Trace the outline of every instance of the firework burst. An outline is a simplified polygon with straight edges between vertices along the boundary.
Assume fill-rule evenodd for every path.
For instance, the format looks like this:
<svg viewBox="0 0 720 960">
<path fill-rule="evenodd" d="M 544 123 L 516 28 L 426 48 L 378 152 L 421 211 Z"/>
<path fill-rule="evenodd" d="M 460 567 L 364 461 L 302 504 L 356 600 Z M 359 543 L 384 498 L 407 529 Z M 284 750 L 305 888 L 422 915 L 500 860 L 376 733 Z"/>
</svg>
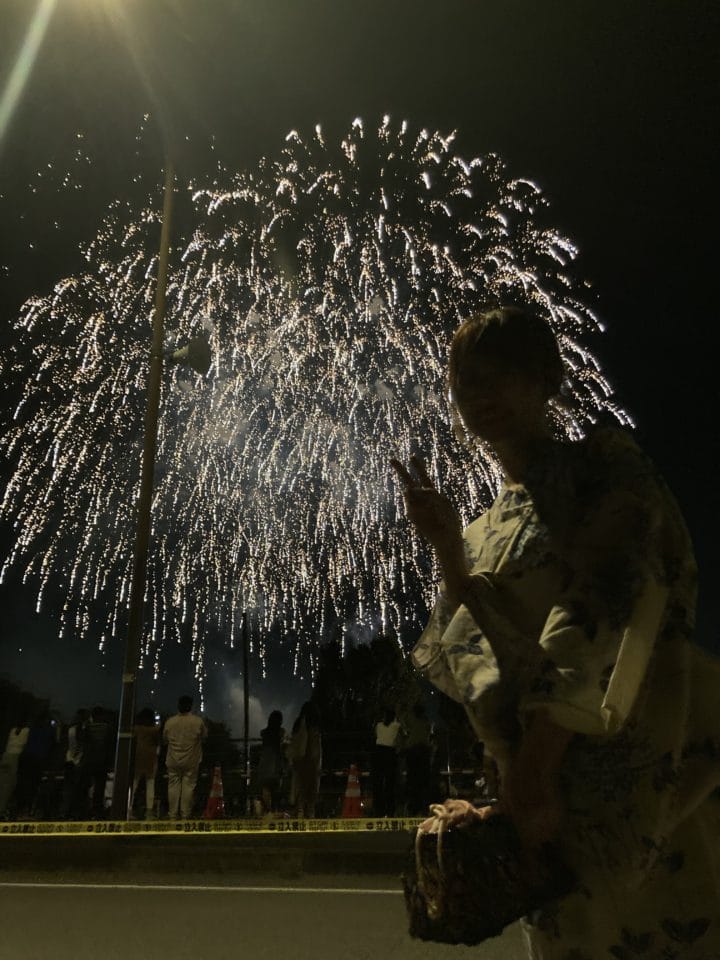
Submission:
<svg viewBox="0 0 720 960">
<path fill-rule="evenodd" d="M 249 611 L 254 646 L 262 659 L 272 630 L 293 636 L 299 654 L 330 633 L 379 630 L 410 641 L 420 627 L 433 592 L 434 575 L 428 555 L 409 534 L 387 459 L 420 451 L 467 521 L 489 501 L 499 482 L 493 462 L 455 439 L 445 391 L 446 352 L 453 330 L 471 311 L 500 302 L 531 303 L 548 318 L 558 336 L 568 372 L 567 396 L 553 411 L 559 435 L 577 436 L 603 412 L 627 423 L 587 343 L 599 326 L 573 273 L 574 245 L 547 224 L 546 199 L 530 180 L 511 178 L 498 156 L 463 160 L 449 137 L 385 120 L 376 131 L 356 120 L 340 145 L 327 146 L 319 127 L 308 141 L 291 132 L 277 160 L 265 160 L 249 173 L 221 174 L 212 186 L 191 187 L 192 223 L 174 252 L 168 291 L 168 337 L 179 342 L 205 328 L 210 339 L 214 365 L 203 380 L 175 368 L 166 368 L 153 507 L 153 539 L 149 561 L 144 662 L 159 671 L 162 649 L 170 642 L 188 643 L 200 676 L 208 636 L 235 642 L 243 611 Z M 137 213 L 117 202 L 87 250 L 85 272 L 57 283 L 51 295 L 26 302 L 17 321 L 17 344 L 4 372 L 23 383 L 21 400 L 0 443 L 14 470 L 3 496 L 1 513 L 13 522 L 18 538 L 2 570 L 17 569 L 38 586 L 38 605 L 46 594 L 62 595 L 61 628 L 105 645 L 125 630 L 133 540 L 158 221 L 154 203 Z"/>
</svg>

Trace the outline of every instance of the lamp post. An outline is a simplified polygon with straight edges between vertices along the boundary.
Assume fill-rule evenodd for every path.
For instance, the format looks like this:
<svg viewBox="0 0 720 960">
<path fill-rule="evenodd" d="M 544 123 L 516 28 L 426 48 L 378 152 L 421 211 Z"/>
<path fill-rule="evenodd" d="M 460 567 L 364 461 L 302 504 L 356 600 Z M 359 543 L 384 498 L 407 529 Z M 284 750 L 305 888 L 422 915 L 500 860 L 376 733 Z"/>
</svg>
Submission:
<svg viewBox="0 0 720 960">
<path fill-rule="evenodd" d="M 243 705 L 244 733 L 243 737 L 244 749 L 245 806 L 247 815 L 251 814 L 250 799 L 250 767 L 249 744 L 249 639 L 247 611 L 243 611 L 242 621 L 243 667 Z"/>
<path fill-rule="evenodd" d="M 112 812 L 114 819 L 127 819 L 129 811 L 130 772 L 137 675 L 140 661 L 147 565 L 151 525 L 151 512 L 163 360 L 165 304 L 169 255 L 174 171 L 172 163 L 166 159 L 162 222 L 153 319 L 153 329 L 147 399 L 144 426 L 144 440 L 132 577 L 129 601 L 129 615 L 122 680 L 122 688 L 114 770 L 114 782 Z"/>
</svg>

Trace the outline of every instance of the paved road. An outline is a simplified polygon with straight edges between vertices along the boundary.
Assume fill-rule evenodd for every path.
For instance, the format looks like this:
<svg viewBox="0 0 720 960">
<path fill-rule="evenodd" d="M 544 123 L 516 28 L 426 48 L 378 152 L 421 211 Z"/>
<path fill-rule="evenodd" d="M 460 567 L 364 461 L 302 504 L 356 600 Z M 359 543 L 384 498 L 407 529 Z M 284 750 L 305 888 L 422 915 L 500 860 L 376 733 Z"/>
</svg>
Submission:
<svg viewBox="0 0 720 960">
<path fill-rule="evenodd" d="M 176 881 L 135 884 L 1 882 L 0 960 L 229 960 L 460 960 L 522 960 L 524 952 L 518 927 L 509 928 L 503 936 L 476 948 L 448 947 L 412 941 L 407 934 L 403 901 L 392 878 L 314 878 L 284 886 L 232 886 L 178 885 Z"/>
</svg>

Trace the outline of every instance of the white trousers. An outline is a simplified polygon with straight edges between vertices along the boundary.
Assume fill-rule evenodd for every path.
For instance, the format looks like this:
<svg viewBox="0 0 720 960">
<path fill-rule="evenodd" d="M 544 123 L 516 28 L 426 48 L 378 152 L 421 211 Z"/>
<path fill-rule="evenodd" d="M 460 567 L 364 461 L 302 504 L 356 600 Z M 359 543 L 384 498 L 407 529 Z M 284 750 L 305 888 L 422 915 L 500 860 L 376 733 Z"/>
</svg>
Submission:
<svg viewBox="0 0 720 960">
<path fill-rule="evenodd" d="M 187 768 L 167 765 L 168 777 L 168 789 L 169 815 L 171 819 L 179 817 L 189 818 L 192 812 L 194 793 L 198 775 L 198 767 Z"/>
</svg>

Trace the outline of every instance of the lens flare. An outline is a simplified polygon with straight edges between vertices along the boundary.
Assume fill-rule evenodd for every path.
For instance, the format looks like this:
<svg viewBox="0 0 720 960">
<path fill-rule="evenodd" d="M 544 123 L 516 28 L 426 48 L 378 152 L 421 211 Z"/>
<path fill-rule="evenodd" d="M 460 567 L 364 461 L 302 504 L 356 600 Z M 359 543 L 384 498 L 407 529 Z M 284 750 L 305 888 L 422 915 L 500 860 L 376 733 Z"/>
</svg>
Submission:
<svg viewBox="0 0 720 960">
<path fill-rule="evenodd" d="M 206 378 L 167 366 L 158 449 L 143 664 L 159 673 L 163 648 L 186 643 L 201 678 L 208 638 L 238 642 L 243 611 L 248 611 L 255 652 L 265 664 L 271 636 L 291 637 L 297 664 L 328 636 L 357 637 L 379 630 L 411 643 L 426 616 L 436 577 L 428 552 L 410 534 L 388 460 L 422 452 L 436 481 L 449 492 L 466 522 L 488 503 L 499 483 L 497 468 L 484 452 L 458 440 L 445 393 L 446 355 L 452 331 L 471 311 L 502 302 L 531 303 L 546 316 L 558 335 L 568 375 L 566 395 L 553 411 L 558 435 L 578 437 L 602 414 L 629 423 L 587 343 L 600 328 L 574 270 L 575 246 L 547 223 L 547 202 L 536 183 L 510 176 L 504 162 L 494 154 L 466 161 L 454 151 L 454 137 L 384 120 L 376 130 L 356 119 L 340 145 L 327 145 L 319 127 L 308 140 L 291 131 L 280 154 L 241 174 L 221 170 L 213 183 L 189 188 L 191 220 L 173 255 L 167 300 L 170 347 L 205 329 L 214 361 Z M 15 348 L 3 372 L 23 384 L 21 398 L 0 445 L 13 470 L 2 500 L 2 515 L 13 522 L 18 537 L 1 573 L 17 570 L 38 587 L 38 605 L 61 594 L 60 627 L 104 645 L 122 640 L 127 611 L 159 215 L 157 197 L 141 212 L 117 201 L 87 251 L 85 272 L 58 282 L 50 296 L 28 300 L 17 321 Z"/>
<path fill-rule="evenodd" d="M 57 4 L 57 0 L 39 0 L 24 39 L 0 97 L 0 149 L 10 123 L 32 71 L 53 13 Z"/>
</svg>

